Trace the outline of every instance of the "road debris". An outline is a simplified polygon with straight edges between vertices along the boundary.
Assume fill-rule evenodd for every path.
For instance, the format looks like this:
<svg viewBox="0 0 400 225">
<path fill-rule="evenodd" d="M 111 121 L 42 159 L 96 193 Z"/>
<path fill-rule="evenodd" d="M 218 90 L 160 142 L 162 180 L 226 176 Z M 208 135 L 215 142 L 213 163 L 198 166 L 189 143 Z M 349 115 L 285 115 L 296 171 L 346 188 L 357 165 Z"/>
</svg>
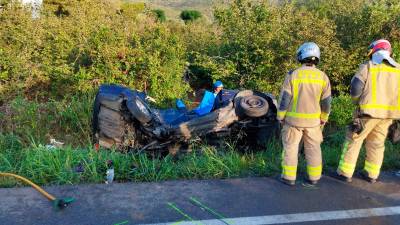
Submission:
<svg viewBox="0 0 400 225">
<path fill-rule="evenodd" d="M 52 150 L 59 148 L 62 148 L 64 144 L 65 143 L 55 140 L 57 139 L 51 138 L 50 140 L 50 144 L 47 144 L 45 147 L 47 148 L 45 149 Z"/>
<path fill-rule="evenodd" d="M 107 162 L 107 166 L 108 168 L 106 172 L 106 182 L 104 183 L 108 184 L 112 184 L 112 183 L 114 179 L 115 172 L 114 169 L 113 162 L 112 160 L 108 160 Z"/>
</svg>

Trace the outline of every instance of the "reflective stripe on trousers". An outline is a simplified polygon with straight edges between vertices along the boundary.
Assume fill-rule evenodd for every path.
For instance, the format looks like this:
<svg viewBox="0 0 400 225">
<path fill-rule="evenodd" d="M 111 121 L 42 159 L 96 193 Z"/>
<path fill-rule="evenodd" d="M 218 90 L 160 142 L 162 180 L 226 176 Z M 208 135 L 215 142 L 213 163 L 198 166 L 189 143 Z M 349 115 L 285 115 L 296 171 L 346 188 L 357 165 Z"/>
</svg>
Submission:
<svg viewBox="0 0 400 225">
<path fill-rule="evenodd" d="M 338 173 L 347 177 L 352 177 L 355 169 L 358 156 L 362 145 L 365 139 L 366 159 L 364 168 L 368 173 L 369 177 L 374 179 L 378 178 L 383 160 L 384 154 L 384 144 L 388 131 L 389 126 L 391 125 L 392 121 L 391 119 L 363 119 L 364 123 L 364 130 L 360 134 L 356 134 L 349 131 L 347 133 L 346 138 L 337 171 Z"/>
<path fill-rule="evenodd" d="M 282 153 L 282 177 L 289 180 L 295 180 L 297 171 L 298 157 L 299 144 L 303 137 L 304 143 L 304 150 L 305 156 L 307 163 L 307 172 L 309 179 L 314 180 L 319 180 L 321 176 L 322 170 L 322 159 L 320 145 L 322 141 L 322 132 L 320 127 L 308 128 L 298 128 L 285 124 L 282 130 L 282 141 L 284 149 Z"/>
</svg>

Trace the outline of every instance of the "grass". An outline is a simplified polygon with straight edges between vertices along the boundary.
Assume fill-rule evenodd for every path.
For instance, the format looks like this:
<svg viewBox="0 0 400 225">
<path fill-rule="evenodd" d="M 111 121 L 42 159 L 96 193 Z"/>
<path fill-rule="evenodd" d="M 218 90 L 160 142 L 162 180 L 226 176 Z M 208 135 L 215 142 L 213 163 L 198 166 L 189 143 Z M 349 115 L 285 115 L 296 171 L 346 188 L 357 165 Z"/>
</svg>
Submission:
<svg viewBox="0 0 400 225">
<path fill-rule="evenodd" d="M 271 142 L 261 151 L 242 151 L 229 140 L 221 149 L 199 143 L 193 145 L 193 152 L 177 157 L 168 156 L 164 157 L 155 157 L 150 154 L 142 153 L 123 153 L 102 149 L 98 152 L 93 149 L 90 143 L 90 123 L 92 103 L 92 96 L 87 96 L 70 98 L 60 101 L 51 100 L 45 103 L 39 103 L 17 98 L 8 105 L 0 107 L 0 171 L 15 173 L 26 177 L 41 185 L 77 184 L 82 183 L 100 183 L 105 181 L 106 163 L 108 159 L 114 162 L 116 178 L 117 182 L 161 181 L 166 180 L 228 178 L 254 176 L 273 176 L 280 174 L 281 152 L 282 147 L 279 140 Z M 344 130 L 329 129 L 322 147 L 323 151 L 324 171 L 336 169 L 340 156 L 341 148 L 344 138 Z M 400 169 L 400 146 L 387 143 L 383 170 L 393 170 Z M 49 149 L 45 147 L 50 137 L 66 142 L 66 147 L 59 149 Z M 0 187 L 9 187 L 22 185 L 14 180 L 0 178 Z M 300 155 L 298 173 L 306 173 L 304 156 Z M 362 168 L 365 155 L 365 151 L 362 150 L 358 161 L 357 168 Z M 83 171 L 78 171 L 79 167 Z"/>
<path fill-rule="evenodd" d="M 340 159 L 342 147 L 345 137 L 345 129 L 341 127 L 341 129 L 331 134 L 325 135 L 325 139 L 322 145 L 323 159 L 323 165 L 326 170 L 336 170 L 338 164 Z M 384 161 L 382 167 L 382 171 L 389 170 L 395 170 L 400 169 L 400 144 L 393 144 L 387 141 L 385 145 L 385 152 Z M 356 171 L 362 169 L 364 165 L 365 157 L 365 151 L 366 153 L 364 146 L 360 151 L 359 157 L 357 161 Z"/>
<path fill-rule="evenodd" d="M 155 181 L 183 179 L 196 179 L 225 178 L 249 176 L 259 176 L 270 175 L 279 171 L 279 151 L 271 145 L 271 151 L 240 153 L 231 147 L 219 150 L 209 146 L 196 146 L 194 152 L 182 156 L 178 158 L 169 156 L 163 157 L 153 157 L 149 154 L 125 153 L 106 150 L 95 151 L 89 147 L 85 148 L 74 148 L 70 146 L 60 149 L 48 149 L 42 145 L 32 146 L 24 148 L 16 135 L 1 135 L 0 139 L 2 148 L 0 152 L 0 171 L 12 172 L 29 178 L 39 184 L 59 184 L 96 183 L 103 182 L 106 170 L 106 161 L 111 159 L 114 163 L 116 176 L 116 180 L 121 182 L 130 181 Z M 17 184 L 9 180 L 0 179 L 0 186 L 13 186 Z M 79 166 L 83 168 L 83 172 L 76 172 Z"/>
<path fill-rule="evenodd" d="M 93 95 L 80 96 L 82 97 L 69 97 L 60 101 L 50 100 L 44 103 L 26 100 L 22 98 L 16 98 L 8 104 L 0 106 L 0 133 L 10 133 L 18 137 L 25 146 L 34 145 L 38 143 L 46 143 L 51 138 L 62 140 L 75 146 L 84 145 L 91 141 L 91 119 L 93 100 Z"/>
</svg>

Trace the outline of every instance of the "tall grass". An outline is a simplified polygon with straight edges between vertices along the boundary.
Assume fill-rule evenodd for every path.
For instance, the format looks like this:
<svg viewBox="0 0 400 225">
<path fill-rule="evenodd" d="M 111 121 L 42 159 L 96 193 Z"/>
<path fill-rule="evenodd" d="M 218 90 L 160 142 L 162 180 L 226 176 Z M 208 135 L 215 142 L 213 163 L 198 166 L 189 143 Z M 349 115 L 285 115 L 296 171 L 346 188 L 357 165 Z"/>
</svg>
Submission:
<svg viewBox="0 0 400 225">
<path fill-rule="evenodd" d="M 133 181 L 157 181 L 183 179 L 199 179 L 228 178 L 254 176 L 273 176 L 279 174 L 281 158 L 281 145 L 273 140 L 263 151 L 252 151 L 242 152 L 234 147 L 228 145 L 220 149 L 205 145 L 194 146 L 194 151 L 176 158 L 171 156 L 161 157 L 155 157 L 145 153 L 123 153 L 107 150 L 94 151 L 91 147 L 74 148 L 70 146 L 60 149 L 49 149 L 40 144 L 27 147 L 23 147 L 22 142 L 14 135 L 0 135 L 0 171 L 13 172 L 29 178 L 39 184 L 55 185 L 62 184 L 95 183 L 100 183 L 105 180 L 106 164 L 107 160 L 112 160 L 115 166 L 116 180 L 120 182 Z M 341 150 L 340 143 L 336 143 L 341 135 L 333 135 L 323 146 L 324 171 L 334 170 L 338 163 Z M 397 147 L 387 143 L 386 155 L 383 168 L 384 170 L 400 168 L 400 154 Z M 304 174 L 306 170 L 304 156 L 300 154 L 299 167 L 299 174 Z M 0 179 L 0 186 L 5 187 L 18 185 L 14 180 Z M 361 169 L 363 165 L 364 154 L 363 150 L 356 169 Z"/>
<path fill-rule="evenodd" d="M 85 144 L 90 141 L 91 133 L 91 122 L 93 99 L 93 95 L 89 94 L 81 96 L 71 96 L 60 101 L 50 100 L 44 103 L 33 101 L 29 101 L 20 97 L 15 99 L 8 104 L 0 108 L 1 113 L 0 130 L 3 133 L 10 133 L 20 138 L 20 141 L 26 145 L 38 143 L 46 143 L 51 138 L 59 139 L 76 146 Z"/>
<path fill-rule="evenodd" d="M 39 184 L 71 184 L 93 182 L 103 182 L 106 170 L 106 160 L 112 160 L 115 166 L 116 180 L 121 181 L 157 181 L 175 179 L 203 179 L 269 175 L 279 172 L 279 149 L 272 145 L 265 151 L 241 153 L 231 147 L 220 149 L 204 145 L 195 146 L 195 150 L 178 158 L 170 156 L 162 157 L 155 157 L 145 153 L 122 153 L 115 151 L 106 150 L 94 151 L 91 147 L 75 148 L 70 146 L 60 149 L 49 149 L 40 144 L 27 147 L 23 147 L 20 140 L 14 135 L 0 135 L 0 142 L 1 146 L 0 153 L 0 171 L 13 172 L 29 178 Z M 0 186 L 12 186 L 17 183 L 0 179 Z"/>
</svg>

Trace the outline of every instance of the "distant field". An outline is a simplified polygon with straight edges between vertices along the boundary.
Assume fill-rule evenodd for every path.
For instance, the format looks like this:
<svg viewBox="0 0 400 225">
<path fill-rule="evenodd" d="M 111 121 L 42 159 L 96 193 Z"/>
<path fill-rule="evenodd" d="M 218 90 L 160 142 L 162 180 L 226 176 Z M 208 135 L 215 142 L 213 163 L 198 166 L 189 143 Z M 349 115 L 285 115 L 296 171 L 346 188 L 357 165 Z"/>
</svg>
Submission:
<svg viewBox="0 0 400 225">
<path fill-rule="evenodd" d="M 182 10 L 188 9 L 192 9 L 200 11 L 203 15 L 206 20 L 212 21 L 213 16 L 212 12 L 214 6 L 220 6 L 227 2 L 227 0 L 128 0 L 131 2 L 142 2 L 147 4 L 150 8 L 155 9 L 161 9 L 165 11 L 168 20 L 179 20 L 179 15 Z"/>
</svg>

